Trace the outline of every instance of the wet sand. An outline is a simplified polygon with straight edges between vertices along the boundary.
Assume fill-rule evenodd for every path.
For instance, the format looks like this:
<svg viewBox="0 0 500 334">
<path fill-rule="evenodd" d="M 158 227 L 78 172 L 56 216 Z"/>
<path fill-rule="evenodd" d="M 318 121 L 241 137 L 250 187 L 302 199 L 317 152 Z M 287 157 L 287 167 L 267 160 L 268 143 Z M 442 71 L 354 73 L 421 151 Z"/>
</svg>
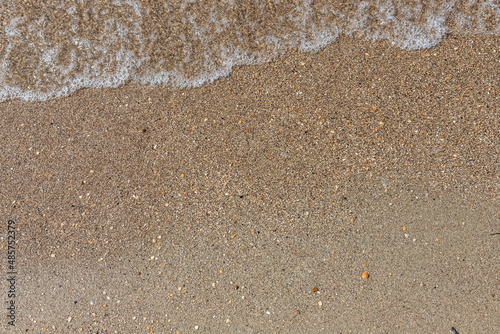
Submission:
<svg viewBox="0 0 500 334">
<path fill-rule="evenodd" d="M 384 43 L 342 39 L 317 54 L 296 53 L 262 66 L 238 68 L 228 77 L 201 88 L 182 90 L 165 87 L 128 86 L 109 90 L 82 90 L 69 97 L 41 103 L 5 102 L 0 104 L 3 246 L 3 276 L 7 277 L 7 221 L 16 223 L 16 327 L 9 326 L 4 315 L 1 326 L 10 333 L 359 333 L 450 333 L 452 325 L 460 333 L 495 333 L 500 327 L 500 255 L 499 150 L 499 38 L 480 36 L 463 38 L 451 35 L 435 49 L 406 52 Z M 8 282 L 4 278 L 2 295 L 7 299 Z"/>
</svg>

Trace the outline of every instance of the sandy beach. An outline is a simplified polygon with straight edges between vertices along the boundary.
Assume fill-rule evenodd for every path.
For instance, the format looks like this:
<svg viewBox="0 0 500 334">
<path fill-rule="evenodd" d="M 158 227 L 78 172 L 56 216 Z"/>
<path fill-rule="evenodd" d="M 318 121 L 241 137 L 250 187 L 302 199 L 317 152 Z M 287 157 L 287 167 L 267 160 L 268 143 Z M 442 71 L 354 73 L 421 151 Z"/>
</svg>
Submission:
<svg viewBox="0 0 500 334">
<path fill-rule="evenodd" d="M 191 89 L 129 85 L 116 89 L 79 91 L 68 97 L 42 102 L 7 101 L 0 104 L 2 245 L 3 297 L 7 302 L 8 280 L 8 221 L 12 220 L 16 230 L 15 326 L 9 325 L 5 306 L 1 326 L 6 333 L 451 333 L 452 326 L 459 333 L 497 333 L 500 329 L 500 222 L 499 179 L 500 41 L 499 37 L 451 35 L 436 48 L 406 52 L 386 43 L 342 38 L 316 54 L 294 53 L 266 65 L 240 67 L 213 84 Z"/>
</svg>

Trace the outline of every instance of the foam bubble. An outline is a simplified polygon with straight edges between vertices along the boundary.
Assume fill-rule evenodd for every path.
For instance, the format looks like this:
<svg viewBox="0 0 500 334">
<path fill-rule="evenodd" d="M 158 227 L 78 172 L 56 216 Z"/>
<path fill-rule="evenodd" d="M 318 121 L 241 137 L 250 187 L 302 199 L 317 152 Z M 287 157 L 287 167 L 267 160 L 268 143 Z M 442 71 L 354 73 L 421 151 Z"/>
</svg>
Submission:
<svg viewBox="0 0 500 334">
<path fill-rule="evenodd" d="M 42 6 L 35 12 L 23 7 L 24 2 L 18 0 L 15 5 L 6 7 L 0 18 L 5 24 L 0 29 L 0 100 L 19 99 L 30 101 L 41 101 L 69 95 L 81 88 L 103 88 L 118 87 L 129 82 L 153 85 L 167 85 L 179 87 L 193 87 L 210 83 L 221 77 L 229 75 L 235 66 L 258 64 L 272 60 L 293 49 L 309 52 L 317 52 L 337 39 L 339 35 L 364 37 L 375 40 L 386 40 L 399 48 L 412 50 L 435 47 L 448 33 L 473 33 L 500 34 L 500 6 L 496 0 L 477 1 L 473 0 L 414 1 L 392 0 L 352 1 L 345 9 L 326 2 L 307 0 L 288 2 L 260 0 L 219 0 L 146 3 L 139 0 L 118 0 L 97 3 L 91 0 L 74 0 L 56 9 Z"/>
</svg>

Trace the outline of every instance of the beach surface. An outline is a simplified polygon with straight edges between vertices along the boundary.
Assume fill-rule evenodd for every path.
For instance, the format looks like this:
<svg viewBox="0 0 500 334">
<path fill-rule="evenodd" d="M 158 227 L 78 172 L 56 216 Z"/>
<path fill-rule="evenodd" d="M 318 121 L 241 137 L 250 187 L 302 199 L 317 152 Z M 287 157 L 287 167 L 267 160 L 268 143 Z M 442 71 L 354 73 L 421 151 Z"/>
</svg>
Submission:
<svg viewBox="0 0 500 334">
<path fill-rule="evenodd" d="M 42 102 L 7 101 L 0 104 L 2 254 L 2 293 L 5 305 L 15 300 L 15 326 L 9 325 L 9 310 L 3 307 L 1 327 L 8 333 L 451 333 L 452 326 L 459 333 L 497 333 L 500 329 L 500 203 L 499 198 L 500 134 L 500 40 L 497 36 L 449 36 L 435 48 L 407 52 L 385 43 L 342 38 L 315 54 L 293 53 L 266 65 L 240 67 L 213 84 L 191 89 L 129 85 L 116 89 L 78 91 L 69 97 Z M 15 297 L 8 299 L 8 221 L 16 229 L 15 258 Z"/>
</svg>

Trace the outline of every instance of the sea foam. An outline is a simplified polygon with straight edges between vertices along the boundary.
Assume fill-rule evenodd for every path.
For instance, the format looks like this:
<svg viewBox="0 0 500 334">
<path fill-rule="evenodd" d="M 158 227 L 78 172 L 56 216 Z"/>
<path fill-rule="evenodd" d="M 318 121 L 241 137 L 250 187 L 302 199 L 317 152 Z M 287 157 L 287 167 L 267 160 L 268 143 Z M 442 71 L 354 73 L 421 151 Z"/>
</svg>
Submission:
<svg viewBox="0 0 500 334">
<path fill-rule="evenodd" d="M 467 0 L 432 1 L 388 0 L 352 1 L 340 7 L 329 2 L 306 0 L 299 1 L 259 0 L 165 1 L 114 0 L 110 1 L 74 0 L 63 3 L 13 1 L 6 5 L 0 17 L 5 24 L 0 28 L 0 101 L 19 99 L 30 101 L 40 101 L 66 96 L 82 88 L 103 88 L 118 87 L 128 82 L 150 85 L 166 85 L 180 87 L 194 87 L 210 83 L 229 74 L 235 66 L 260 64 L 275 59 L 293 49 L 309 52 L 316 52 L 335 41 L 340 35 L 387 41 L 402 49 L 411 50 L 434 47 L 448 34 L 500 34 L 500 3 L 496 0 L 481 1 Z"/>
</svg>

